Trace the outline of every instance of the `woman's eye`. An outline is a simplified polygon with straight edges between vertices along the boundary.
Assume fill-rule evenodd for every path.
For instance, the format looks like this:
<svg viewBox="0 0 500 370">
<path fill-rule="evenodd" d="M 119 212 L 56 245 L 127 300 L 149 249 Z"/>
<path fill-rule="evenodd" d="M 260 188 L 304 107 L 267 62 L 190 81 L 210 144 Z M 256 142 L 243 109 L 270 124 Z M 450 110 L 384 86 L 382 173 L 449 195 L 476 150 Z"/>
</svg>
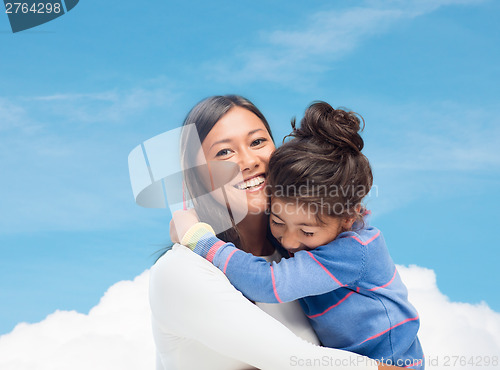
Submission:
<svg viewBox="0 0 500 370">
<path fill-rule="evenodd" d="M 229 154 L 230 154 L 230 150 L 228 149 L 224 149 L 220 150 L 220 151 L 216 153 L 216 157 L 225 156 Z"/>
<path fill-rule="evenodd" d="M 260 138 L 255 140 L 254 140 L 251 145 L 252 146 L 257 146 L 265 142 L 266 141 L 268 140 L 264 138 Z"/>
<path fill-rule="evenodd" d="M 308 237 L 311 237 L 315 234 L 312 232 L 307 232 L 302 230 L 303 234 Z"/>
<path fill-rule="evenodd" d="M 271 223 L 276 226 L 283 226 L 284 224 L 283 223 L 279 223 L 273 220 L 271 220 Z"/>
</svg>

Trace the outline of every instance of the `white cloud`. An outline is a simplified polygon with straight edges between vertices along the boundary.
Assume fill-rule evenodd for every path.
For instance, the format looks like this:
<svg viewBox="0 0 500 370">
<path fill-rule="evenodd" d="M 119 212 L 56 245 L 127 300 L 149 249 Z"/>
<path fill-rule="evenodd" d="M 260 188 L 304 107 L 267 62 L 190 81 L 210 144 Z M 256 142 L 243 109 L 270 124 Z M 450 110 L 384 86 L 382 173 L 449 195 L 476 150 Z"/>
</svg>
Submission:
<svg viewBox="0 0 500 370">
<path fill-rule="evenodd" d="M 21 323 L 10 333 L 0 337 L 0 368 L 4 370 L 65 370 L 69 369 L 74 370 L 133 370 L 154 368 L 154 346 L 151 331 L 147 290 L 149 273 L 146 271 L 132 281 L 121 281 L 112 286 L 105 294 L 99 303 L 86 315 L 72 311 L 56 311 L 41 322 L 34 324 Z"/>
<path fill-rule="evenodd" d="M 6 132 L 13 131 L 19 131 L 30 134 L 36 131 L 37 127 L 32 121 L 29 117 L 28 113 L 24 107 L 20 104 L 14 102 L 6 98 L 0 97 L 0 132 L 2 133 L 2 137 L 5 138 Z"/>
<path fill-rule="evenodd" d="M 137 114 L 155 107 L 166 107 L 171 105 L 176 98 L 170 83 L 163 83 L 168 85 L 157 87 L 158 83 L 154 83 L 153 85 L 146 88 L 142 87 L 138 87 L 126 90 L 114 90 L 90 93 L 73 93 L 55 94 L 30 98 L 28 100 L 43 103 L 45 111 L 62 117 L 71 122 L 78 122 L 82 123 L 95 122 L 122 123 L 128 119 L 132 114 Z"/>
<path fill-rule="evenodd" d="M 363 6 L 353 7 L 341 10 L 326 10 L 303 16 L 302 26 L 276 30 L 261 33 L 260 46 L 249 50 L 235 52 L 233 58 L 228 61 L 206 63 L 205 68 L 210 71 L 214 79 L 230 78 L 231 81 L 238 83 L 252 81 L 256 79 L 284 83 L 292 83 L 297 86 L 308 82 L 304 75 L 309 75 L 313 72 L 322 72 L 331 68 L 332 62 L 345 56 L 366 40 L 378 34 L 387 32 L 394 24 L 433 12 L 443 6 L 451 5 L 476 4 L 484 2 L 484 0 L 393 0 L 391 1 L 366 1 Z"/>
<path fill-rule="evenodd" d="M 32 100 L 47 101 L 74 101 L 86 99 L 91 100 L 95 100 L 110 101 L 112 102 L 117 100 L 118 95 L 117 91 L 107 91 L 109 92 L 89 93 L 71 93 L 61 94 L 61 93 L 43 96 L 39 96 L 31 98 Z"/>
<path fill-rule="evenodd" d="M 121 370 L 152 369 L 154 365 L 154 346 L 151 333 L 147 291 L 148 272 L 146 271 L 133 281 L 122 281 L 112 286 L 97 305 L 86 315 L 75 312 L 57 311 L 37 324 L 20 324 L 10 333 L 0 337 L 0 369 L 5 370 L 60 370 L 72 369 Z M 421 319 L 420 337 L 427 359 L 427 369 L 439 368 L 468 369 L 476 367 L 486 370 L 498 369 L 498 366 L 487 366 L 487 362 L 500 355 L 500 314 L 491 310 L 485 303 L 475 305 L 464 303 L 452 302 L 440 292 L 436 284 L 436 276 L 432 270 L 414 266 L 398 266 L 399 271 L 409 290 L 410 299 L 419 312 Z M 461 367 L 463 361 L 468 362 Z M 476 365 L 470 364 L 471 359 Z"/>
<path fill-rule="evenodd" d="M 500 360 L 500 314 L 492 310 L 484 303 L 475 305 L 464 303 L 452 302 L 437 289 L 435 271 L 416 266 L 405 267 L 398 266 L 399 271 L 409 290 L 409 298 L 418 310 L 421 320 L 421 327 L 419 336 L 427 359 L 427 369 L 436 368 L 470 369 L 475 367 L 483 369 L 498 369 L 498 361 L 496 366 L 487 366 L 486 362 L 496 356 L 497 361 Z M 470 364 L 470 360 L 475 361 L 475 365 Z M 459 356 L 458 360 L 451 356 Z"/>
</svg>

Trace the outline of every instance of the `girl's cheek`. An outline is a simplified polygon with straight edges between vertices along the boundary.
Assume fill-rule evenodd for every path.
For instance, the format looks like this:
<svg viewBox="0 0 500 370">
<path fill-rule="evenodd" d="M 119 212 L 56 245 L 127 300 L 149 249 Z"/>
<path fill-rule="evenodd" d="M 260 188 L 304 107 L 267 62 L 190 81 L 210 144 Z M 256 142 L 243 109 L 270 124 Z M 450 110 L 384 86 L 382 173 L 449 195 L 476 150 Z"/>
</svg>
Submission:
<svg viewBox="0 0 500 370">
<path fill-rule="evenodd" d="M 276 230 L 276 226 L 275 228 L 271 223 L 270 229 L 273 236 L 277 239 L 279 239 L 280 235 L 280 233 Z"/>
</svg>

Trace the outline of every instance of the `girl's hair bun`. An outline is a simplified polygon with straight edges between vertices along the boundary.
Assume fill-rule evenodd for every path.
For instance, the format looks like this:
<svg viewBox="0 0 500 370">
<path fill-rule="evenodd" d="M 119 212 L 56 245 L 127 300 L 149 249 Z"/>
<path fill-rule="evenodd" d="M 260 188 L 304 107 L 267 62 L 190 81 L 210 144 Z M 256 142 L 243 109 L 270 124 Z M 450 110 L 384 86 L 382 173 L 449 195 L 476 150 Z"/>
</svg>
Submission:
<svg viewBox="0 0 500 370">
<path fill-rule="evenodd" d="M 266 181 L 272 196 L 316 205 L 316 215 L 321 221 L 321 215 L 362 219 L 360 211 L 364 197 L 369 193 L 373 183 L 373 177 L 369 161 L 361 151 L 365 145 L 359 133 L 364 125 L 364 119 L 355 113 L 340 109 L 335 109 L 325 102 L 317 101 L 307 108 L 299 128 L 295 128 L 295 121 L 292 121 L 293 132 L 289 136 L 293 137 L 273 152 L 269 161 Z"/>
<path fill-rule="evenodd" d="M 363 118 L 355 113 L 341 109 L 335 109 L 327 103 L 322 101 L 312 103 L 305 113 L 299 128 L 295 128 L 295 118 L 292 122 L 293 131 L 291 135 L 297 139 L 306 138 L 313 138 L 320 143 L 331 145 L 338 149 L 349 151 L 356 155 L 361 153 L 364 143 L 359 133 L 364 127 L 364 122 Z"/>
</svg>

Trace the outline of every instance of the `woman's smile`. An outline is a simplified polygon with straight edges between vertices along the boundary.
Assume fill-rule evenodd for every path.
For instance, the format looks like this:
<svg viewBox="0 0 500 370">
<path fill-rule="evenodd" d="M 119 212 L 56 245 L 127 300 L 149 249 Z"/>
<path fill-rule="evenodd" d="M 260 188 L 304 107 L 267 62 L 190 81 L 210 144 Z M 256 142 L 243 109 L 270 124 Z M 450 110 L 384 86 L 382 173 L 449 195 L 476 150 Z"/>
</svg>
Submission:
<svg viewBox="0 0 500 370">
<path fill-rule="evenodd" d="M 265 187 L 265 175 L 260 174 L 262 175 L 257 175 L 246 180 L 238 183 L 232 186 L 239 190 L 245 190 L 249 192 L 253 192 L 261 190 Z"/>
</svg>

